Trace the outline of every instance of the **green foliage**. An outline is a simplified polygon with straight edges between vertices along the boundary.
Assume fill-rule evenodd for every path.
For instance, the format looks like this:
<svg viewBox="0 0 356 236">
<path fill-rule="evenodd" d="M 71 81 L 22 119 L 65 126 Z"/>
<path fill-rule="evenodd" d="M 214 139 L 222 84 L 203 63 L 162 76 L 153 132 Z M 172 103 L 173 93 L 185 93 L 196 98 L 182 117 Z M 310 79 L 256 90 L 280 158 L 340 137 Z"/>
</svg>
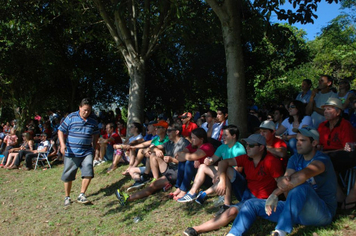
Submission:
<svg viewBox="0 0 356 236">
<path fill-rule="evenodd" d="M 341 79 L 347 77 L 353 77 L 356 73 L 355 60 L 356 62 L 356 29 L 355 24 L 348 15 L 341 15 L 336 18 L 326 27 L 322 29 L 322 34 L 315 39 L 310 45 L 315 56 L 313 62 L 316 67 L 321 69 L 324 74 L 329 74 L 333 76 L 337 79 Z"/>
</svg>

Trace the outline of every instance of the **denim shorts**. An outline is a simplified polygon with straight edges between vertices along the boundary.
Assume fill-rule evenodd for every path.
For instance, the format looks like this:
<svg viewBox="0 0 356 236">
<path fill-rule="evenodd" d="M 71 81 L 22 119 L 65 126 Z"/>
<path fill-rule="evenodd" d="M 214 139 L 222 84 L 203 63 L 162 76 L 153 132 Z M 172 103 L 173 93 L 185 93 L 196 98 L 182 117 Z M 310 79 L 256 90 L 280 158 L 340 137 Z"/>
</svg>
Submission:
<svg viewBox="0 0 356 236">
<path fill-rule="evenodd" d="M 75 180 L 76 174 L 79 167 L 80 169 L 82 178 L 88 177 L 92 178 L 94 177 L 93 164 L 93 155 L 91 154 L 85 157 L 81 158 L 73 157 L 64 157 L 64 169 L 62 175 L 61 180 L 65 182 L 69 182 Z"/>
</svg>

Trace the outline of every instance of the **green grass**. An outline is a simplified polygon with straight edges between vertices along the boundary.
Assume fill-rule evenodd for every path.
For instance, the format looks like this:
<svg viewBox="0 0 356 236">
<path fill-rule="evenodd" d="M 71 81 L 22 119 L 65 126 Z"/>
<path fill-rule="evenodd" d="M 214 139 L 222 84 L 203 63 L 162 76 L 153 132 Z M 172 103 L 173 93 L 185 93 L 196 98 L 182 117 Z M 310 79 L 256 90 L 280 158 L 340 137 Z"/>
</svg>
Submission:
<svg viewBox="0 0 356 236">
<path fill-rule="evenodd" d="M 84 205 L 75 202 L 67 208 L 63 207 L 64 199 L 63 183 L 60 179 L 63 165 L 54 165 L 52 169 L 31 171 L 0 169 L 0 179 L 2 184 L 0 190 L 1 201 L 0 206 L 0 225 L 1 235 L 99 235 L 121 235 L 125 236 L 140 235 L 183 235 L 182 233 L 187 227 L 200 224 L 212 218 L 218 209 L 213 204 L 214 197 L 209 198 L 202 207 L 195 203 L 181 204 L 167 198 L 168 193 L 160 192 L 146 198 L 142 199 L 123 207 L 119 205 L 114 193 L 117 188 L 124 190 L 133 183 L 130 179 L 121 175 L 126 166 L 121 167 L 109 175 L 105 171 L 110 165 L 106 163 L 95 168 L 95 177 L 92 181 L 87 192 L 88 199 L 92 201 L 92 204 Z M 300 226 L 296 227 L 291 235 L 356 235 L 356 225 L 353 211 L 339 211 L 332 225 L 325 227 L 306 227 Z M 261 236 L 266 235 L 274 228 L 275 224 L 259 218 L 251 228 L 247 235 Z M 75 201 L 80 189 L 80 173 L 77 173 L 78 178 L 73 184 L 71 197 Z M 227 234 L 232 224 L 219 230 L 203 235 L 223 235 Z M 135 216 L 139 216 L 143 219 L 137 223 L 132 222 Z"/>
</svg>

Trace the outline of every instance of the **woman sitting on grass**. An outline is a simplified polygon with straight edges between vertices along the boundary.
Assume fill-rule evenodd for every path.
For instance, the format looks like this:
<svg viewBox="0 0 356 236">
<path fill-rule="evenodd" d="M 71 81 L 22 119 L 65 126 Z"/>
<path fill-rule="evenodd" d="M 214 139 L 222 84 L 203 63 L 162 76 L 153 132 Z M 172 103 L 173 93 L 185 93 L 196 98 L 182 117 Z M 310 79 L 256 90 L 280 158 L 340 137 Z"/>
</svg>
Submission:
<svg viewBox="0 0 356 236">
<path fill-rule="evenodd" d="M 179 161 L 178 168 L 178 174 L 176 184 L 176 190 L 173 194 L 174 199 L 175 199 L 179 202 L 184 202 L 190 199 L 190 194 L 186 192 L 190 189 L 191 185 L 191 181 L 193 180 L 200 165 L 204 163 L 204 159 L 207 157 L 213 157 L 215 150 L 212 144 L 208 143 L 207 135 L 206 131 L 202 128 L 197 128 L 192 131 L 191 135 L 191 139 L 192 143 L 185 148 L 182 152 L 177 153 L 176 159 Z"/>
<path fill-rule="evenodd" d="M 142 125 L 139 123 L 133 122 L 129 127 L 129 131 L 132 135 L 128 140 L 127 138 L 123 144 L 117 144 L 113 145 L 113 148 L 116 149 L 114 156 L 112 166 L 107 170 L 107 174 L 115 170 L 121 159 L 123 159 L 126 155 L 126 157 L 130 156 L 125 154 L 125 150 L 129 150 L 131 145 L 135 145 L 140 143 L 144 141 L 142 134 L 142 129 L 143 131 Z M 128 168 L 125 172 L 122 173 L 125 175 L 129 175 L 129 170 L 132 166 L 130 161 L 130 165 Z M 129 161 L 131 160 L 127 160 L 125 161 Z"/>
<path fill-rule="evenodd" d="M 23 140 L 23 142 L 20 147 L 16 148 L 13 148 L 9 150 L 9 153 L 6 165 L 5 164 L 4 168 L 11 169 L 18 169 L 18 167 L 19 166 L 15 165 L 16 158 L 18 155 L 19 151 L 24 150 L 30 150 L 32 151 L 34 146 L 34 142 L 31 135 L 28 133 L 24 133 L 22 134 Z"/>
</svg>

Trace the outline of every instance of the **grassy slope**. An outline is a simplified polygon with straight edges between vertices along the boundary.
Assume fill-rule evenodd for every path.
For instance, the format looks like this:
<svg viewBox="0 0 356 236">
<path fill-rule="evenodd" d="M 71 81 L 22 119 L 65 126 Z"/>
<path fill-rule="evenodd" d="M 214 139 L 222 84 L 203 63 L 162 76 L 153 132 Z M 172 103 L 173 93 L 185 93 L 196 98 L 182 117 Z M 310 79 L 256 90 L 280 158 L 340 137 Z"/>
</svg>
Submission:
<svg viewBox="0 0 356 236">
<path fill-rule="evenodd" d="M 181 235 L 185 228 L 204 222 L 212 218 L 218 209 L 213 204 L 214 197 L 209 198 L 206 204 L 202 207 L 196 203 L 180 204 L 167 198 L 167 193 L 161 192 L 123 207 L 119 205 L 114 194 L 116 188 L 125 189 L 133 183 L 128 178 L 124 178 L 121 173 L 126 167 L 121 167 L 109 175 L 104 172 L 110 165 L 106 163 L 95 168 L 96 174 L 87 192 L 88 198 L 92 201 L 92 205 L 82 205 L 75 202 L 68 208 L 63 207 L 64 193 L 63 184 L 60 178 L 63 166 L 55 165 L 53 169 L 31 171 L 15 170 L 11 171 L 0 169 L 1 192 L 0 217 L 1 235 L 128 235 Z M 352 211 L 339 211 L 333 224 L 325 228 L 307 227 L 296 227 L 292 235 L 341 235 L 356 235 L 356 225 Z M 248 235 L 268 235 L 273 228 L 275 224 L 259 219 L 252 227 Z M 78 180 L 73 182 L 71 198 L 75 201 L 80 189 L 80 176 L 77 174 Z M 219 230 L 204 235 L 226 235 L 230 227 L 225 227 Z M 135 216 L 139 216 L 143 219 L 137 224 L 132 221 Z"/>
</svg>

